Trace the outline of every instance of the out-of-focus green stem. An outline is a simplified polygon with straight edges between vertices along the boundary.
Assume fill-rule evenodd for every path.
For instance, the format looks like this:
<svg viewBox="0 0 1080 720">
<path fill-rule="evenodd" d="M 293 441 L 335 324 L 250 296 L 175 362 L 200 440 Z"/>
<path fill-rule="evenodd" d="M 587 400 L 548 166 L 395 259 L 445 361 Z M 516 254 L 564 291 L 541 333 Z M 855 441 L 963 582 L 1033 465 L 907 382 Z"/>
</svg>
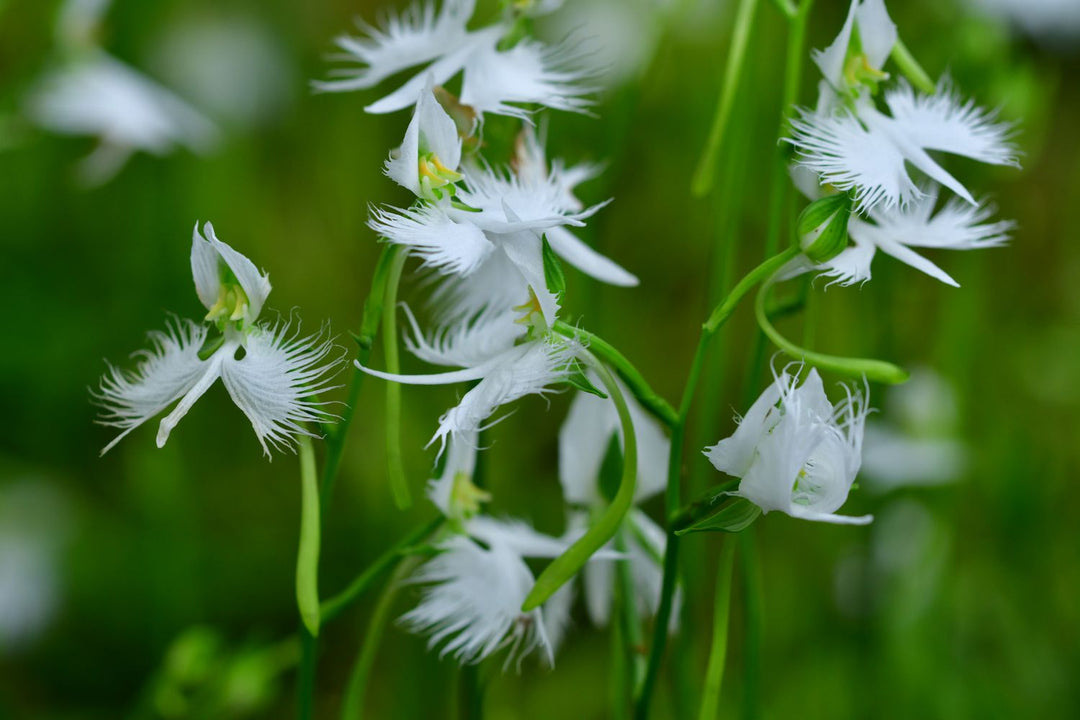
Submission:
<svg viewBox="0 0 1080 720">
<path fill-rule="evenodd" d="M 415 529 L 377 559 L 359 575 L 342 591 L 333 597 L 323 602 L 320 609 L 321 617 L 324 624 L 334 619 L 357 600 L 370 586 L 397 563 L 402 554 L 437 531 L 446 520 L 440 515 L 422 526 Z"/>
<path fill-rule="evenodd" d="M 740 0 L 736 15 L 720 96 L 707 144 L 693 177 L 691 186 L 692 192 L 696 197 L 703 197 L 712 189 L 717 160 L 723 148 L 730 117 L 739 84 L 754 16 L 758 0 Z"/>
<path fill-rule="evenodd" d="M 917 89 L 928 94 L 933 94 L 938 90 L 928 74 L 921 66 L 898 36 L 891 52 L 891 57 L 903 74 Z"/>
<path fill-rule="evenodd" d="M 761 287 L 755 301 L 755 314 L 759 325 L 767 337 L 785 353 L 814 367 L 857 379 L 863 378 L 888 384 L 897 384 L 905 382 L 909 377 L 909 373 L 902 368 L 887 362 L 873 359 L 853 358 L 828 355 L 808 350 L 797 345 L 780 334 L 771 323 L 765 310 L 765 298 L 772 286 L 772 281 L 768 281 Z"/>
<path fill-rule="evenodd" d="M 615 562 L 619 591 L 617 595 L 621 603 L 620 619 L 622 623 L 626 647 L 627 674 L 630 680 L 629 686 L 631 690 L 637 687 L 643 678 L 645 669 L 645 659 L 640 650 L 643 644 L 643 636 L 633 579 L 631 564 L 629 560 Z M 626 526 L 620 530 L 615 539 L 615 549 L 620 552 L 626 552 Z M 624 704 L 632 700 L 632 692 L 622 698 Z M 624 526 L 633 521 L 628 520 Z"/>
<path fill-rule="evenodd" d="M 635 397 L 650 413 L 669 426 L 673 425 L 678 417 L 674 408 L 651 388 L 639 371 L 612 345 L 598 336 L 585 330 L 570 325 L 563 321 L 556 321 L 553 330 L 566 337 L 576 338 L 582 341 L 590 351 L 613 368 L 622 379 Z"/>
<path fill-rule="evenodd" d="M 320 623 L 318 586 L 318 569 L 320 549 L 320 506 L 319 487 L 314 452 L 310 438 L 306 436 L 299 436 L 299 454 L 301 470 L 301 515 L 295 583 L 298 608 L 303 625 L 314 638 L 318 636 Z"/>
<path fill-rule="evenodd" d="M 399 246 L 387 244 L 383 249 L 376 264 L 369 293 L 363 308 L 360 330 L 355 336 L 358 346 L 357 359 L 362 366 L 367 364 L 380 327 L 389 271 L 397 256 L 405 252 Z M 326 454 L 322 473 L 321 492 L 324 511 L 331 494 L 343 454 L 347 434 L 354 416 L 365 374 L 354 367 L 347 398 L 340 421 L 326 438 Z"/>
<path fill-rule="evenodd" d="M 405 473 L 401 447 L 401 384 L 394 382 L 386 383 L 386 415 L 385 419 L 387 468 L 389 483 L 395 502 L 399 509 L 405 509 L 411 506 L 411 498 Z M 394 257 L 388 273 L 383 310 L 383 343 L 386 372 L 395 374 L 400 371 L 397 336 L 397 292 L 407 253 L 399 252 Z"/>
<path fill-rule="evenodd" d="M 712 641 L 706 674 L 705 686 L 698 720 L 712 720 L 716 718 L 721 691 L 727 648 L 730 601 L 736 537 L 727 537 L 723 542 L 717 576 L 714 605 Z"/>
<path fill-rule="evenodd" d="M 417 558 L 406 558 L 399 563 L 380 596 L 371 616 L 363 642 L 361 651 L 351 673 L 342 708 L 342 720 L 358 720 L 362 718 L 368 680 L 389 615 L 401 585 L 401 581 L 417 564 Z"/>
<path fill-rule="evenodd" d="M 528 612 L 538 607 L 549 598 L 581 569 L 591 556 L 615 535 L 632 504 L 635 490 L 637 474 L 637 457 L 636 436 L 632 419 L 623 394 L 607 367 L 590 352 L 584 349 L 580 356 L 596 372 L 617 410 L 622 429 L 623 447 L 623 471 L 619 488 L 610 504 L 583 535 L 545 568 L 526 597 L 521 612 Z"/>
<path fill-rule="evenodd" d="M 741 552 L 742 582 L 744 590 L 744 632 L 745 640 L 742 720 L 758 720 L 759 711 L 761 666 L 761 639 L 763 623 L 763 597 L 759 558 L 756 543 L 755 527 L 738 534 Z"/>
</svg>

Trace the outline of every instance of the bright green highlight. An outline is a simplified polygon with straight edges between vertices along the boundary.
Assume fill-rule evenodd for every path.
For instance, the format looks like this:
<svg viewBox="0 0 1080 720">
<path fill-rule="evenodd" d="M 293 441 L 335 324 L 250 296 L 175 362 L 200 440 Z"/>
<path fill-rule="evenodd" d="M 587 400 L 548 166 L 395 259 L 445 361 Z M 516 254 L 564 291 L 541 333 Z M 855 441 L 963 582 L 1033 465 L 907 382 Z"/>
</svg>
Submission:
<svg viewBox="0 0 1080 720">
<path fill-rule="evenodd" d="M 319 486 L 313 447 L 309 436 L 300 436 L 299 453 L 301 472 L 301 510 L 300 533 L 296 574 L 296 597 L 300 615 L 304 626 L 313 637 L 318 637 L 320 622 L 320 612 L 318 592 L 318 566 L 320 550 L 320 505 Z"/>
</svg>

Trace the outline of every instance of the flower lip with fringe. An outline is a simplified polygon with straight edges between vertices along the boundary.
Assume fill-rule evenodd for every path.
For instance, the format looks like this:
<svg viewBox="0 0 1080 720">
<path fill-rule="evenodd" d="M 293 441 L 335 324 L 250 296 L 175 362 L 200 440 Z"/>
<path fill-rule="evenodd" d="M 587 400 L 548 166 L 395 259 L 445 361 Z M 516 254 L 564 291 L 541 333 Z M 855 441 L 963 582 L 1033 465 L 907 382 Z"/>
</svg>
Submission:
<svg viewBox="0 0 1080 720">
<path fill-rule="evenodd" d="M 845 388 L 846 397 L 834 405 L 828 399 L 816 369 L 811 369 L 802 385 L 797 385 L 798 365 L 794 372 L 782 370 L 740 421 L 734 435 L 703 451 L 717 469 L 741 480 L 738 489 L 730 494 L 752 501 L 765 513 L 777 510 L 796 518 L 842 524 L 867 524 L 873 516 L 854 517 L 834 514 L 845 502 L 861 463 L 861 450 L 865 419 L 869 411 L 863 391 Z"/>
<path fill-rule="evenodd" d="M 150 333 L 152 348 L 135 353 L 141 359 L 133 372 L 110 366 L 93 396 L 103 409 L 99 423 L 123 429 L 102 451 L 103 455 L 132 430 L 176 403 L 172 411 L 160 422 L 156 440 L 157 447 L 164 446 L 172 430 L 196 402 L 220 377 L 233 401 L 249 419 L 265 454 L 292 446 L 297 435 L 313 435 L 304 423 L 326 423 L 336 419 L 315 396 L 338 386 L 329 384 L 344 358 L 330 358 L 334 346 L 325 332 L 302 338 L 289 322 L 270 325 L 256 322 L 271 288 L 268 278 L 250 260 L 217 238 L 210 222 L 204 224 L 205 239 L 194 226 L 191 264 L 197 295 L 208 311 L 204 322 L 214 324 L 218 332 L 212 337 L 208 326 L 177 318 L 162 332 Z"/>
</svg>

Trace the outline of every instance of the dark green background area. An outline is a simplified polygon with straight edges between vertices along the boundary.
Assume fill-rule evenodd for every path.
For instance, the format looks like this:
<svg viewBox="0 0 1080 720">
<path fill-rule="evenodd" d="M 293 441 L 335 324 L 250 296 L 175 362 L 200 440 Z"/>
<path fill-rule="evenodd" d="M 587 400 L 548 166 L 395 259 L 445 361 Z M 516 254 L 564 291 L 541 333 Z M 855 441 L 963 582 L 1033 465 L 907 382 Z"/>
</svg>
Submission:
<svg viewBox="0 0 1080 720">
<path fill-rule="evenodd" d="M 23 94 L 51 60 L 54 2 L 0 2 L 0 156 L 0 504 L 27 487 L 48 489 L 59 504 L 41 518 L 0 513 L 0 538 L 17 526 L 53 538 L 59 570 L 59 605 L 51 623 L 32 644 L 0 651 L 0 718 L 292 717 L 296 616 L 293 589 L 299 491 L 297 459 L 288 453 L 266 461 L 246 420 L 220 386 L 210 390 L 158 451 L 152 421 L 99 459 L 113 431 L 96 425 L 89 395 L 109 360 L 122 364 L 169 315 L 201 316 L 187 264 L 192 224 L 211 219 L 220 236 L 271 274 L 270 309 L 298 315 L 312 331 L 327 320 L 348 350 L 379 248 L 365 222 L 369 203 L 408 201 L 379 168 L 404 131 L 408 113 L 370 117 L 361 110 L 376 92 L 314 96 L 306 80 L 325 76 L 332 37 L 377 14 L 377 3 L 352 1 L 117 0 L 107 19 L 103 43 L 110 52 L 153 75 L 157 43 L 177 23 L 239 19 L 262 27 L 291 69 L 275 113 L 256 127 L 220 120 L 225 140 L 215 155 L 136 156 L 112 182 L 91 190 L 75 183 L 73 164 L 92 148 L 92 140 L 48 135 L 18 120 Z M 960 90 L 1018 123 L 1023 172 L 949 161 L 959 177 L 1019 224 L 1010 246 L 978 252 L 928 253 L 963 285 L 955 290 L 881 255 L 864 287 L 815 286 L 807 312 L 780 327 L 828 352 L 879 356 L 910 366 L 932 366 L 955 386 L 970 464 L 964 476 L 946 488 L 853 493 L 844 512 L 879 516 L 869 529 L 812 524 L 774 513 L 755 524 L 764 593 L 761 710 L 764 718 L 1080 717 L 1080 493 L 1080 251 L 1075 216 L 1080 203 L 1080 40 L 1051 49 L 963 12 L 952 2 L 918 1 L 890 7 L 908 45 L 932 75 L 948 70 Z M 707 15 L 711 26 L 666 33 L 641 80 L 600 96 L 595 118 L 548 112 L 551 152 L 575 161 L 606 161 L 606 173 L 580 190 L 588 203 L 614 198 L 581 235 L 642 279 L 637 290 L 603 287 L 569 268 L 563 315 L 618 345 L 669 400 L 678 397 L 710 298 L 762 257 L 785 40 L 781 15 L 762 0 L 732 131 L 729 179 L 704 200 L 690 197 L 690 176 L 702 152 L 725 61 L 732 7 Z M 322 592 L 332 594 L 400 537 L 435 513 L 423 500 L 406 513 L 395 510 L 385 478 L 382 381 L 366 381 L 323 540 Z M 532 660 L 501 675 L 501 658 L 483 665 L 489 719 L 607 717 L 610 635 L 591 627 L 579 606 L 573 633 L 550 672 Z M 496 513 L 522 515 L 549 533 L 562 531 L 556 436 L 570 393 L 528 400 L 488 435 L 487 469 Z M 368 692 L 371 718 L 451 717 L 460 676 L 456 663 L 425 651 L 425 640 L 390 626 Z M 724 437 L 764 380 L 744 381 L 755 326 L 748 305 L 737 313 L 713 352 L 688 439 L 691 490 L 720 480 L 696 449 Z M 717 536 L 696 535 L 684 542 L 688 597 L 677 661 L 660 686 L 656 717 L 677 717 L 679 689 L 696 699 L 707 656 Z M 376 593 L 324 630 L 316 716 L 334 717 Z M 461 388 L 404 388 L 405 465 L 416 496 L 431 472 L 435 449 L 421 449 Z M 738 572 L 722 717 L 736 717 L 741 707 L 745 611 Z M 845 4 L 820 1 L 811 22 L 809 46 L 825 47 L 841 23 Z M 249 715 L 223 714 L 222 688 L 257 699 Z M 914 509 L 923 531 L 900 532 L 888 521 Z M 813 102 L 816 69 L 807 60 L 800 100 Z M 419 302 L 422 293 L 411 278 L 404 293 Z M 416 597 L 405 591 L 397 615 Z"/>
</svg>

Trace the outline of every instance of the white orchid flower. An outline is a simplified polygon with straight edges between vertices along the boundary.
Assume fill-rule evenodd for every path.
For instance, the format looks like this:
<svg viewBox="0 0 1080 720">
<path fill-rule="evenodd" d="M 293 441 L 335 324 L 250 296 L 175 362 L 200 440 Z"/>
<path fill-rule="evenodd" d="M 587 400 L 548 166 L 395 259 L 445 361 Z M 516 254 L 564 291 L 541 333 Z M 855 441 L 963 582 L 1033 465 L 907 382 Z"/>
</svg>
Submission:
<svg viewBox="0 0 1080 720">
<path fill-rule="evenodd" d="M 570 532 L 581 532 L 587 527 L 590 512 L 602 509 L 606 504 L 599 483 L 602 464 L 612 441 L 622 444 L 622 431 L 617 412 L 611 401 L 579 391 L 559 432 L 559 476 L 565 500 L 577 509 L 569 514 Z M 666 543 L 665 532 L 644 513 L 633 507 L 624 521 L 625 556 L 615 562 L 628 562 L 639 611 L 654 615 L 659 602 L 662 580 L 662 560 Z M 666 486 L 670 441 L 660 424 L 642 408 L 622 382 L 615 378 L 626 400 L 633 424 L 637 447 L 638 473 L 635 489 L 635 503 L 640 503 L 662 491 Z M 616 583 L 614 562 L 593 562 L 583 570 L 583 588 L 590 617 L 597 626 L 605 626 L 610 617 Z M 590 373 L 588 378 L 596 385 L 600 380 Z"/>
<path fill-rule="evenodd" d="M 869 89 L 889 76 L 880 71 L 897 40 L 897 32 L 881 0 L 853 0 L 843 30 L 831 46 L 813 55 L 824 77 L 816 110 L 802 110 L 792 122 L 793 135 L 790 141 L 798 152 L 798 163 L 818 174 L 821 184 L 852 192 L 858 211 L 906 205 L 922 196 L 920 186 L 907 170 L 908 164 L 973 205 L 977 204 L 970 191 L 928 154 L 936 150 L 992 164 L 1018 166 L 1014 148 L 1008 141 L 1010 126 L 996 121 L 996 115 L 959 98 L 944 80 L 933 95 L 918 94 L 903 80 L 884 94 L 889 115 L 877 109 Z M 853 42 L 853 29 L 858 28 L 858 43 Z"/>
<path fill-rule="evenodd" d="M 191 264 L 197 295 L 208 311 L 205 321 L 215 324 L 220 334 L 210 339 L 208 326 L 177 319 L 163 332 L 150 333 L 152 348 L 137 354 L 141 359 L 134 372 L 110 366 L 95 396 L 105 410 L 99 422 L 124 430 L 102 450 L 104 454 L 132 430 L 176 403 L 172 411 L 159 423 L 156 446 L 163 447 L 171 432 L 193 405 L 220 377 L 233 401 L 249 419 L 265 453 L 290 446 L 297 435 L 312 435 L 303 423 L 329 422 L 335 418 L 313 396 L 332 388 L 328 381 L 342 359 L 325 362 L 334 346 L 321 335 L 301 338 L 287 323 L 270 326 L 256 323 L 271 288 L 268 278 L 250 260 L 217 238 L 209 221 L 200 235 L 197 224 L 193 232 Z"/>
<path fill-rule="evenodd" d="M 401 146 L 393 152 L 385 164 L 386 175 L 419 197 L 429 200 L 437 200 L 443 197 L 442 188 L 463 178 L 457 171 L 461 160 L 462 144 L 455 122 L 435 98 L 433 86 L 429 83 L 418 99 L 413 117 L 408 126 Z"/>
<path fill-rule="evenodd" d="M 829 402 L 817 371 L 812 369 L 801 386 L 796 386 L 797 378 L 786 371 L 780 373 L 740 421 L 733 435 L 704 452 L 717 469 L 742 480 L 733 494 L 753 502 L 765 513 L 777 510 L 796 518 L 842 524 L 867 524 L 872 516 L 853 517 L 834 514 L 846 500 L 860 466 L 863 431 L 868 410 L 864 394 L 846 389 L 846 398 L 835 405 Z"/>
<path fill-rule="evenodd" d="M 26 104 L 26 112 L 32 121 L 49 131 L 61 134 L 96 136 L 100 145 L 80 163 L 78 170 L 83 180 L 92 184 L 103 184 L 118 172 L 134 152 L 141 151 L 162 157 L 181 146 L 201 155 L 212 150 L 218 139 L 218 131 L 212 122 L 174 94 L 134 69 L 94 48 L 67 64 L 45 75 L 31 91 Z"/>
<path fill-rule="evenodd" d="M 919 196 L 906 206 L 900 205 L 889 208 L 877 205 L 862 216 L 852 214 L 848 220 L 847 231 L 852 244 L 835 256 L 818 264 L 801 255 L 779 273 L 781 280 L 806 272 L 818 272 L 845 286 L 871 279 L 871 263 L 878 250 L 953 287 L 960 286 L 951 276 L 912 248 L 966 250 L 996 247 L 1006 243 L 1015 224 L 1010 220 L 989 221 L 995 210 L 993 205 L 982 203 L 972 206 L 955 197 L 938 206 L 939 186 L 928 182 L 921 187 Z M 812 200 L 820 196 L 821 189 L 816 180 L 805 168 L 793 167 L 792 176 L 797 186 Z"/>
<path fill-rule="evenodd" d="M 565 44 L 549 47 L 530 39 L 523 39 L 508 49 L 499 49 L 499 42 L 509 29 L 509 25 L 499 24 L 471 32 L 465 28 L 475 8 L 475 0 L 445 0 L 437 12 L 434 0 L 420 0 L 401 14 L 389 16 L 381 29 L 362 24 L 366 37 L 340 36 L 335 42 L 344 53 L 341 59 L 359 65 L 334 72 L 339 78 L 314 83 L 315 88 L 326 91 L 346 91 L 371 88 L 398 72 L 420 65 L 426 66 L 396 90 L 365 108 L 368 113 L 390 113 L 416 103 L 429 75 L 435 84 L 444 84 L 459 73 L 463 73 L 461 102 L 481 113 L 493 113 L 525 118 L 531 113 L 518 105 L 535 103 L 556 109 L 583 111 L 589 103 L 582 97 L 592 89 L 581 83 L 588 74 L 578 68 L 582 59 L 575 47 Z"/>
</svg>

